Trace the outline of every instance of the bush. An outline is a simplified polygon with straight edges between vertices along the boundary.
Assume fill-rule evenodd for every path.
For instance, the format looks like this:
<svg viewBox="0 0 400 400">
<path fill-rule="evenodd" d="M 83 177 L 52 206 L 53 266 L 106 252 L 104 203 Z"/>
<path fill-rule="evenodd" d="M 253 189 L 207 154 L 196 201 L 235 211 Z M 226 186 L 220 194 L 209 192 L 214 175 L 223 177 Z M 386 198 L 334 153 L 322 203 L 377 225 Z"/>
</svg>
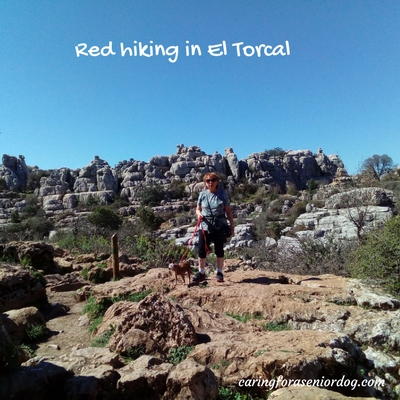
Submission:
<svg viewBox="0 0 400 400">
<path fill-rule="evenodd" d="M 315 193 L 318 189 L 319 187 L 319 183 L 312 178 L 307 181 L 307 191 L 311 193 Z"/>
<path fill-rule="evenodd" d="M 97 197 L 93 195 L 89 195 L 86 200 L 83 204 L 83 208 L 90 210 L 91 210 L 95 209 L 99 204 L 100 206 L 100 199 Z"/>
<path fill-rule="evenodd" d="M 46 177 L 50 176 L 50 172 L 48 171 L 39 169 L 30 173 L 29 173 L 27 181 L 26 188 L 29 191 L 33 191 L 38 188 L 40 187 L 40 181 L 42 177 Z"/>
<path fill-rule="evenodd" d="M 109 208 L 105 206 L 100 206 L 95 208 L 93 212 L 87 217 L 87 221 L 97 227 L 106 229 L 117 230 L 121 227 L 123 221 L 121 217 L 116 213 Z"/>
<path fill-rule="evenodd" d="M 3 241 L 22 240 L 42 240 L 50 235 L 50 231 L 54 229 L 54 224 L 50 221 L 43 217 L 39 216 L 35 216 L 21 221 L 17 223 L 12 223 L 6 226 L 3 235 Z"/>
<path fill-rule="evenodd" d="M 303 275 L 310 275 L 333 274 L 341 276 L 349 276 L 349 271 L 348 266 L 350 253 L 356 244 L 349 241 L 340 241 L 336 240 L 332 237 L 314 239 L 308 238 L 299 240 L 299 246 L 288 246 L 281 248 L 266 249 L 263 241 L 258 242 L 257 245 L 251 248 L 242 248 L 237 250 L 238 254 L 248 259 L 254 259 L 259 269 L 287 273 L 293 273 Z"/>
<path fill-rule="evenodd" d="M 110 325 L 108 330 L 106 331 L 101 335 L 93 339 L 93 340 L 90 345 L 90 347 L 106 347 L 108 344 L 111 337 L 115 332 L 116 328 L 114 327 L 116 326 Z"/>
<path fill-rule="evenodd" d="M 41 324 L 36 324 L 32 325 L 29 325 L 26 329 L 26 333 L 30 341 L 35 341 L 42 338 L 43 337 L 48 333 L 48 330 L 46 326 Z"/>
<path fill-rule="evenodd" d="M 162 200 L 164 199 L 165 195 L 164 189 L 160 186 L 158 185 L 154 185 L 156 186 L 148 186 L 143 189 L 139 195 L 141 204 L 143 206 L 153 207 L 159 205 Z"/>
<path fill-rule="evenodd" d="M 168 241 L 160 238 L 156 238 L 150 235 L 138 235 L 132 238 L 126 237 L 123 247 L 126 254 L 140 258 L 144 263 L 153 268 L 163 268 L 172 260 L 179 260 L 187 249 L 185 247 L 176 245 L 173 241 Z M 189 250 L 188 257 L 193 255 Z"/>
<path fill-rule="evenodd" d="M 171 198 L 174 199 L 180 199 L 184 197 L 186 193 L 185 189 L 186 187 L 185 183 L 181 182 L 177 180 L 173 180 L 175 181 L 172 181 L 168 189 L 168 192 Z"/>
<path fill-rule="evenodd" d="M 400 296 L 400 216 L 396 216 L 385 223 L 384 227 L 378 230 L 370 232 L 364 237 L 364 241 L 351 253 L 350 271 L 352 277 L 366 280 L 370 283 L 381 285 L 386 290 L 393 295 Z"/>
<path fill-rule="evenodd" d="M 286 153 L 283 149 L 279 147 L 276 147 L 272 149 L 268 149 L 264 151 L 269 157 L 284 157 Z"/>
<path fill-rule="evenodd" d="M 139 219 L 143 227 L 144 227 L 151 231 L 157 230 L 160 226 L 162 222 L 161 218 L 157 216 L 151 208 L 147 207 L 140 207 L 137 211 L 136 215 Z"/>
<path fill-rule="evenodd" d="M 254 195 L 255 195 L 260 188 L 261 191 L 260 187 L 264 188 L 265 187 L 259 184 L 251 183 L 250 183 L 244 180 L 243 181 L 235 186 L 234 192 L 232 196 L 231 197 L 231 201 L 234 202 L 242 202 L 251 200 Z M 266 192 L 262 191 L 257 194 L 257 199 L 259 202 L 261 196 Z"/>
<path fill-rule="evenodd" d="M 185 360 L 187 356 L 194 348 L 194 346 L 179 346 L 181 347 L 171 349 L 169 353 L 168 361 L 173 364 L 176 365 Z"/>
<path fill-rule="evenodd" d="M 102 253 L 111 253 L 111 242 L 110 238 L 106 238 L 101 235 L 93 235 L 89 230 L 84 228 L 84 226 L 80 226 L 76 231 L 58 231 L 54 237 L 52 238 L 52 242 L 56 242 L 58 246 L 62 248 L 70 251 L 74 253 L 93 253 L 97 254 Z"/>
</svg>

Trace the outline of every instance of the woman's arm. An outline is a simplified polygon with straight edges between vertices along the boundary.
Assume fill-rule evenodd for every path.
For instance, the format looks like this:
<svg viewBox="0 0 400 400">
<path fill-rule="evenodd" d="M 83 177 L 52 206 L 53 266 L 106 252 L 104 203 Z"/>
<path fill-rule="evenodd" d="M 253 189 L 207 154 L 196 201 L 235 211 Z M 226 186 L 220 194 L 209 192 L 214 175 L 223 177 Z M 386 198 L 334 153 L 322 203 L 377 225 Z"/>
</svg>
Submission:
<svg viewBox="0 0 400 400">
<path fill-rule="evenodd" d="M 198 205 L 196 209 L 196 214 L 198 218 L 198 219 L 202 219 L 202 210 L 201 205 Z"/>
<path fill-rule="evenodd" d="M 226 205 L 225 208 L 225 212 L 228 218 L 230 224 L 231 230 L 231 235 L 235 234 L 234 233 L 234 225 L 233 216 L 232 212 L 231 207 L 230 205 Z"/>
</svg>

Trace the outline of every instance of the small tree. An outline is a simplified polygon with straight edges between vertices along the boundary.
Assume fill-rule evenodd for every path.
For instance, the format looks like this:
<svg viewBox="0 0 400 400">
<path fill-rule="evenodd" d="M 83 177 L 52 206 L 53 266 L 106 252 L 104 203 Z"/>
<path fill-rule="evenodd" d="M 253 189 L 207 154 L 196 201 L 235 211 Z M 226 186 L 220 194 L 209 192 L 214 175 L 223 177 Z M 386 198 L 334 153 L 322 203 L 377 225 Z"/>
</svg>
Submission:
<svg viewBox="0 0 400 400">
<path fill-rule="evenodd" d="M 361 168 L 361 173 L 369 173 L 373 175 L 376 179 L 380 180 L 384 174 L 392 172 L 394 168 L 394 164 L 392 158 L 386 154 L 380 155 L 375 154 L 371 157 L 370 157 L 363 161 Z"/>
<path fill-rule="evenodd" d="M 162 222 L 160 218 L 154 212 L 151 208 L 147 207 L 141 207 L 137 210 L 136 214 L 139 219 L 142 225 L 147 229 L 152 230 L 150 231 L 156 230 L 159 228 Z"/>
<path fill-rule="evenodd" d="M 373 283 L 381 284 L 386 290 L 395 295 L 400 296 L 400 216 L 396 216 L 385 223 L 384 227 L 378 230 L 370 232 L 366 235 L 365 241 L 356 248 L 352 255 L 350 269 L 352 277 L 362 279 L 366 279 Z"/>
<path fill-rule="evenodd" d="M 148 186 L 144 188 L 140 194 L 140 201 L 142 206 L 146 206 L 151 207 L 159 205 L 159 203 L 163 200 L 165 195 L 164 190 L 161 186 L 157 185 L 153 185 L 155 186 Z"/>
<path fill-rule="evenodd" d="M 97 227 L 102 228 L 114 230 L 118 230 L 121 226 L 123 221 L 121 217 L 116 213 L 109 208 L 104 206 L 100 206 L 95 208 L 93 212 L 87 217 L 87 221 Z"/>
</svg>

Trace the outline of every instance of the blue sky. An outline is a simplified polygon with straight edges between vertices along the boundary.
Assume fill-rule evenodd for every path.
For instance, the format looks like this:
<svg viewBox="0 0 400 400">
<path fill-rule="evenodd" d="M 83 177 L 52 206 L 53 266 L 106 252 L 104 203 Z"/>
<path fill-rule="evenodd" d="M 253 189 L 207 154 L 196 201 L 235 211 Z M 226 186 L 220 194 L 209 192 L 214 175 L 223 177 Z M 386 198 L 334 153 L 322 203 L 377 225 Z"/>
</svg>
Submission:
<svg viewBox="0 0 400 400">
<path fill-rule="evenodd" d="M 67 0 L 1 0 L 0 8 L 0 154 L 25 155 L 26 164 L 44 169 L 67 167 L 80 168 L 86 165 L 97 155 L 113 166 L 125 159 L 148 161 L 153 155 L 169 155 L 175 153 L 177 144 L 196 145 L 209 154 L 232 147 L 240 160 L 249 154 L 277 147 L 294 150 L 307 149 L 317 152 L 319 146 L 327 154 L 339 154 L 350 174 L 356 172 L 362 160 L 374 154 L 389 154 L 396 164 L 400 162 L 400 2 L 388 0 L 153 0 Z M 120 44 L 131 47 L 142 45 L 157 44 L 179 50 L 174 63 L 161 54 L 153 57 L 121 55 Z M 285 50 L 289 41 L 290 55 L 265 56 L 260 46 L 261 56 L 244 56 L 243 49 L 250 55 L 254 46 L 269 45 L 268 52 L 281 44 Z M 77 56 L 75 47 L 84 42 L 88 48 L 110 46 L 116 55 Z M 213 56 L 207 52 L 208 46 L 222 44 L 225 40 L 227 55 Z M 185 56 L 186 43 L 200 46 L 201 55 Z M 242 43 L 239 57 L 233 43 Z"/>
</svg>

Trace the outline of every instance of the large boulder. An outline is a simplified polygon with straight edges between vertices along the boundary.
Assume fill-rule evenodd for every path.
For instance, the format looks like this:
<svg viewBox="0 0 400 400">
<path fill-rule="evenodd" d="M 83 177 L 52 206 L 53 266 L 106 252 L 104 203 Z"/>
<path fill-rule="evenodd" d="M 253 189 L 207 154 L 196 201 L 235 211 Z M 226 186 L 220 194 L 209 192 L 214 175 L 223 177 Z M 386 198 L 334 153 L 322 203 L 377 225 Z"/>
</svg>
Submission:
<svg viewBox="0 0 400 400">
<path fill-rule="evenodd" d="M 109 329 L 110 325 L 116 327 L 115 331 L 111 337 L 108 346 L 113 350 L 121 354 L 128 354 L 133 351 L 133 352 L 145 354 L 153 354 L 166 359 L 170 350 L 182 346 L 191 346 L 197 343 L 196 333 L 192 324 L 185 314 L 180 306 L 173 302 L 167 297 L 158 293 L 148 295 L 145 299 L 137 303 L 122 301 L 115 304 L 108 309 L 104 316 L 102 323 L 98 329 L 97 335 L 100 335 Z"/>
<path fill-rule="evenodd" d="M 2 246 L 1 250 L 3 258 L 11 260 L 15 262 L 22 262 L 33 266 L 38 269 L 42 269 L 48 271 L 54 269 L 54 247 L 51 245 L 44 242 L 20 241 L 12 241 Z"/>
<path fill-rule="evenodd" d="M 160 359 L 147 355 L 143 355 L 119 370 L 120 378 L 117 385 L 118 391 L 125 398 L 161 399 L 166 390 L 166 383 L 168 375 L 173 367 L 173 365 L 169 363 L 163 363 Z"/>
<path fill-rule="evenodd" d="M 206 400 L 214 400 L 218 399 L 218 387 L 217 380 L 211 369 L 199 363 L 192 360 L 184 360 L 173 369 L 169 375 L 166 383 L 167 389 L 163 397 L 164 400 L 182 400 L 187 399 Z"/>
<path fill-rule="evenodd" d="M 45 328 L 46 324 L 45 320 L 43 316 L 39 310 L 35 307 L 31 306 L 20 309 L 10 310 L 0 315 L 4 325 L 4 327 L 14 342 L 19 343 L 27 339 L 29 340 L 29 336 L 28 334 L 30 327 L 41 326 Z"/>
<path fill-rule="evenodd" d="M 0 312 L 26 307 L 37 303 L 47 299 L 45 288 L 39 278 L 35 276 L 35 271 L 30 268 L 2 262 L 0 264 Z"/>
</svg>

